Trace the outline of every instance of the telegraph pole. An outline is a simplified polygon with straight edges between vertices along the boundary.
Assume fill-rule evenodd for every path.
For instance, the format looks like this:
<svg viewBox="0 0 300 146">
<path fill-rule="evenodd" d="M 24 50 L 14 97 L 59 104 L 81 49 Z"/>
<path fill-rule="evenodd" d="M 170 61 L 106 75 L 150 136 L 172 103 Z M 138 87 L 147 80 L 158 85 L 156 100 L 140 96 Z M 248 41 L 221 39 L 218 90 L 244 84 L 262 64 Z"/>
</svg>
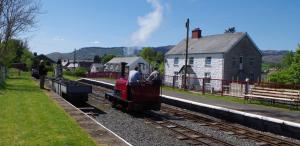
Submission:
<svg viewBox="0 0 300 146">
<path fill-rule="evenodd" d="M 187 89 L 186 81 L 187 83 L 186 78 L 187 80 L 187 67 L 188 53 L 188 48 L 189 34 L 189 19 L 188 17 L 186 24 L 186 28 L 187 32 L 186 35 L 187 33 L 186 38 L 186 50 L 185 59 L 185 63 L 184 78 L 184 89 Z"/>
</svg>

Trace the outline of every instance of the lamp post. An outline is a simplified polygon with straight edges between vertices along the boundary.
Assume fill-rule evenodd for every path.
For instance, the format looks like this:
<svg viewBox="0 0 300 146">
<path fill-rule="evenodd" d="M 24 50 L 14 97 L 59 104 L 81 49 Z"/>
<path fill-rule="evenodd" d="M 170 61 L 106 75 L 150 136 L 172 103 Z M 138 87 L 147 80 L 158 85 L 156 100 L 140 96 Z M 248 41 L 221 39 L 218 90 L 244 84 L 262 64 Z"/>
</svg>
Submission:
<svg viewBox="0 0 300 146">
<path fill-rule="evenodd" d="M 184 89 L 187 89 L 186 81 L 187 75 L 187 67 L 188 53 L 188 48 L 189 34 L 189 19 L 188 17 L 186 24 L 186 28 L 187 32 L 186 33 L 186 48 L 185 61 L 184 76 Z"/>
</svg>

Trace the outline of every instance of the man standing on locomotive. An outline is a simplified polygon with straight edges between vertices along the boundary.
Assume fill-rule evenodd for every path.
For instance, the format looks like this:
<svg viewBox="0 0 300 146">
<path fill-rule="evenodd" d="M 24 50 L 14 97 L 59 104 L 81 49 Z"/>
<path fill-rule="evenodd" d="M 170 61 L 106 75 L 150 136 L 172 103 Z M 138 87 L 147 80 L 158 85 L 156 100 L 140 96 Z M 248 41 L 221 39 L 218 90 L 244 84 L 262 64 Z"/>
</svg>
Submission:
<svg viewBox="0 0 300 146">
<path fill-rule="evenodd" d="M 139 68 L 140 67 L 136 66 L 133 71 L 132 69 L 129 73 L 127 85 L 127 88 L 128 98 L 129 96 L 128 100 L 132 95 L 131 90 L 132 86 L 138 85 L 138 83 L 141 79 L 141 73 L 139 72 Z"/>
<path fill-rule="evenodd" d="M 147 81 L 154 85 L 160 85 L 161 84 L 161 80 L 159 70 L 158 72 L 158 67 L 155 67 L 154 70 L 146 80 Z"/>
<path fill-rule="evenodd" d="M 141 73 L 139 72 L 139 68 L 140 67 L 136 66 L 133 71 L 132 69 L 129 73 L 128 80 L 128 84 L 129 86 L 136 85 L 141 79 Z"/>
</svg>

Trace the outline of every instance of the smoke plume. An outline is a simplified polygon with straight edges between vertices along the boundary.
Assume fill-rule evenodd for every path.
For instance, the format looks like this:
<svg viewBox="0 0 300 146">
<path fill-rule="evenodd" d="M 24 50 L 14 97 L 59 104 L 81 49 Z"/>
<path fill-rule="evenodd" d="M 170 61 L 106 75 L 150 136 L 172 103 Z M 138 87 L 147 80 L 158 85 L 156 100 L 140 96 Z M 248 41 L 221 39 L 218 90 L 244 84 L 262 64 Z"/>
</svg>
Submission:
<svg viewBox="0 0 300 146">
<path fill-rule="evenodd" d="M 158 29 L 162 21 L 163 15 L 163 7 L 159 2 L 159 0 L 147 0 L 147 2 L 151 4 L 154 9 L 154 10 L 150 12 L 144 16 L 139 16 L 137 21 L 139 26 L 139 29 L 135 32 L 132 34 L 131 38 L 133 45 L 140 45 L 146 41 L 156 29 Z"/>
</svg>

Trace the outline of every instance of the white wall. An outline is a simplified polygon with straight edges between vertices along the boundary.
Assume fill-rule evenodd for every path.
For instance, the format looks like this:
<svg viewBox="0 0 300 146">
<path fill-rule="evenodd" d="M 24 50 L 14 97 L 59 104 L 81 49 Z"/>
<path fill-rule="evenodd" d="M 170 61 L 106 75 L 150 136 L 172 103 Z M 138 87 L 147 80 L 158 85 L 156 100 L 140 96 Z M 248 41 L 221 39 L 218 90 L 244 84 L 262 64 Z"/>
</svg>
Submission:
<svg viewBox="0 0 300 146">
<path fill-rule="evenodd" d="M 210 72 L 211 76 L 211 79 L 223 79 L 223 69 L 224 65 L 223 60 L 223 54 L 191 54 L 187 57 L 194 57 L 194 63 L 192 66 L 192 68 L 196 74 L 195 78 L 202 78 L 206 77 L 204 76 L 205 72 Z M 170 76 L 175 76 L 174 72 L 179 72 L 179 71 L 185 63 L 185 55 L 168 55 L 164 57 L 166 61 L 165 64 L 165 75 Z M 221 89 L 221 81 L 213 80 L 211 82 L 211 86 L 215 88 L 217 90 Z M 207 57 L 212 57 L 211 62 L 211 67 L 205 66 L 205 58 Z M 179 60 L 178 65 L 174 67 L 174 58 L 178 56 Z M 200 83 L 200 85 L 195 85 L 198 86 L 202 85 L 202 81 L 194 79 L 193 83 L 195 84 Z M 169 77 L 166 82 L 171 82 L 174 81 L 170 78 Z M 181 82 L 179 78 L 179 87 L 181 84 Z"/>
</svg>

